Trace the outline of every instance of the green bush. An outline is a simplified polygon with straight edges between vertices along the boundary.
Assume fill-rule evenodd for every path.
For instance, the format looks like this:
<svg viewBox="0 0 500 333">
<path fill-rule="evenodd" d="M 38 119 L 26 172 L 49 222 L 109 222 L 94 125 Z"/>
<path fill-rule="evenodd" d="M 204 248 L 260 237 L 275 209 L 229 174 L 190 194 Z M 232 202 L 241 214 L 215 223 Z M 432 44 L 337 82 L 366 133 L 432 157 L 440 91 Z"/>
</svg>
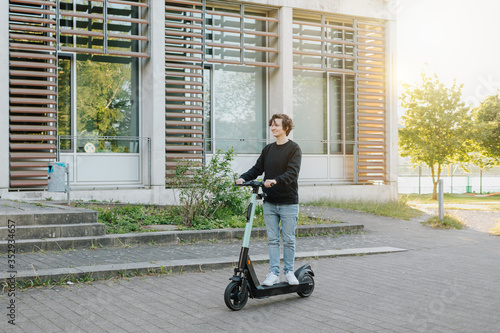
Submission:
<svg viewBox="0 0 500 333">
<path fill-rule="evenodd" d="M 172 212 L 178 216 L 185 227 L 204 228 L 209 228 L 213 227 L 214 221 L 223 220 L 230 216 L 237 215 L 243 215 L 245 212 L 245 204 L 249 197 L 249 193 L 247 189 L 234 186 L 237 175 L 231 170 L 231 161 L 235 158 L 234 150 L 230 149 L 225 153 L 219 150 L 214 154 L 212 158 L 206 166 L 199 167 L 192 164 L 181 164 L 177 167 L 173 183 L 179 190 L 180 205 L 172 209 Z"/>
</svg>

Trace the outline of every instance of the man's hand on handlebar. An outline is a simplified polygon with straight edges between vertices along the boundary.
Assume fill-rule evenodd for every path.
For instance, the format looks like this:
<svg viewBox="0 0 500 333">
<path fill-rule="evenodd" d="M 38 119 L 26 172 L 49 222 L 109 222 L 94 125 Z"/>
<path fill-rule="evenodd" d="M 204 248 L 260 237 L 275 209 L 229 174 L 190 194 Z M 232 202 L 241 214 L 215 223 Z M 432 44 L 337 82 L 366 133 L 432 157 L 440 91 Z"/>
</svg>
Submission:
<svg viewBox="0 0 500 333">
<path fill-rule="evenodd" d="M 269 179 L 265 181 L 264 186 L 267 188 L 269 188 L 277 184 L 277 181 L 274 179 Z"/>
<path fill-rule="evenodd" d="M 235 184 L 237 185 L 241 185 L 246 181 L 244 179 L 240 178 L 237 180 L 236 180 Z"/>
</svg>

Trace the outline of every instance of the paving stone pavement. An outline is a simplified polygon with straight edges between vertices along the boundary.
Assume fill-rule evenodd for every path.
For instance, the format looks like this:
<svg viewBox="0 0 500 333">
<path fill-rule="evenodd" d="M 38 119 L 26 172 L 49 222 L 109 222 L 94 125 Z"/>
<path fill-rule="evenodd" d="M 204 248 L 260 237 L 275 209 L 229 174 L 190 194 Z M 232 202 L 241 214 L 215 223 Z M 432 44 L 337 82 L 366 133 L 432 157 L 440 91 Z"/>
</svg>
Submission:
<svg viewBox="0 0 500 333">
<path fill-rule="evenodd" d="M 33 270 L 98 265 L 142 262 L 147 261 L 177 260 L 188 259 L 224 257 L 233 257 L 237 261 L 241 244 L 241 240 L 226 240 L 228 241 L 205 242 L 198 242 L 193 244 L 175 245 L 147 245 L 112 248 L 87 249 L 56 251 L 50 251 L 43 253 L 24 253 L 17 256 L 16 266 L 18 270 Z M 352 235 L 348 237 L 338 236 L 332 237 L 297 237 L 298 248 L 302 251 L 319 251 L 323 249 L 358 248 L 366 248 L 372 246 L 382 247 L 389 244 L 381 239 L 369 239 L 363 235 Z M 251 255 L 267 254 L 267 244 L 264 239 L 252 240 Z M 7 261 L 7 255 L 2 255 L 0 260 Z M 340 240 L 342 247 L 337 247 Z"/>
<path fill-rule="evenodd" d="M 375 255 L 314 259 L 309 260 L 315 273 L 316 288 L 309 298 L 301 298 L 293 294 L 278 296 L 260 300 L 250 299 L 242 311 L 232 312 L 224 305 L 223 294 L 233 270 L 227 268 L 179 274 L 98 281 L 94 283 L 16 291 L 16 327 L 7 323 L 7 305 L 10 299 L 6 293 L 0 294 L 1 313 L 0 330 L 7 332 L 258 332 L 266 331 L 281 332 L 315 331 L 336 332 L 500 332 L 500 292 L 500 238 L 472 230 L 435 230 L 422 226 L 418 219 L 405 221 L 336 209 L 310 209 L 310 213 L 365 224 L 365 234 L 300 238 L 297 251 L 306 240 L 318 249 L 387 246 L 406 248 L 407 252 Z M 238 254 L 239 242 L 219 244 L 199 244 L 178 246 L 189 250 L 195 257 L 198 253 L 222 250 Z M 149 246 L 143 255 L 152 256 L 168 247 L 166 246 Z M 264 241 L 252 240 L 251 250 L 265 249 Z M 255 267 L 260 278 L 267 273 L 267 264 Z M 107 253 L 111 256 L 127 249 L 99 249 L 119 251 Z M 299 260 L 297 267 L 305 261 Z M 149 260 L 141 256 L 141 261 Z"/>
</svg>

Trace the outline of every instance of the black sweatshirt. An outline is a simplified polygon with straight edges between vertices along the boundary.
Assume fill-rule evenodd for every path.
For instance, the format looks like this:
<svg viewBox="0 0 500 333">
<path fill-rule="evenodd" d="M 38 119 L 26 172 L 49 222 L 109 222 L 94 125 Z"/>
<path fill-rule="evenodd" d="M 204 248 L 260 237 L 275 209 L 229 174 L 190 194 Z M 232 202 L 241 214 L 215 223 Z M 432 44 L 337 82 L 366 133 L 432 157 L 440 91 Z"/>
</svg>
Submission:
<svg viewBox="0 0 500 333">
<path fill-rule="evenodd" d="M 264 200 L 271 203 L 288 204 L 296 204 L 299 202 L 298 195 L 298 179 L 301 163 L 302 152 L 298 144 L 290 140 L 284 144 L 280 145 L 273 143 L 266 145 L 263 149 L 255 165 L 248 171 L 239 177 L 247 181 L 252 180 L 264 173 L 264 181 L 268 179 L 275 179 L 278 183 L 270 188 L 263 189 L 267 196 Z"/>
</svg>

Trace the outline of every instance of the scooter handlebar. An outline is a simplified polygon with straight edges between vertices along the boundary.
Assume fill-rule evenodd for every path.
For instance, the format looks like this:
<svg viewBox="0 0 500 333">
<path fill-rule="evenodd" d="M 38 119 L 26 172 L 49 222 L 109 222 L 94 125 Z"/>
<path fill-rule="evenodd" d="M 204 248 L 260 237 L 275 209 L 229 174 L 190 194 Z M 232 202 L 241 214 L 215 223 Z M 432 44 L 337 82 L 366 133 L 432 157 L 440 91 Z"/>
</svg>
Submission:
<svg viewBox="0 0 500 333">
<path fill-rule="evenodd" d="M 260 181 L 250 180 L 252 181 L 248 181 L 241 183 L 243 184 L 234 184 L 237 186 L 245 186 L 260 187 L 264 187 L 264 182 Z"/>
<path fill-rule="evenodd" d="M 267 194 L 264 192 L 262 191 L 259 195 L 259 187 L 263 189 L 265 186 L 264 187 L 265 182 L 261 181 L 260 181 L 250 180 L 252 181 L 248 181 L 241 183 L 243 184 L 234 184 L 237 186 L 251 186 L 252 188 L 253 193 L 257 194 L 257 198 L 260 199 L 267 197 Z"/>
</svg>

